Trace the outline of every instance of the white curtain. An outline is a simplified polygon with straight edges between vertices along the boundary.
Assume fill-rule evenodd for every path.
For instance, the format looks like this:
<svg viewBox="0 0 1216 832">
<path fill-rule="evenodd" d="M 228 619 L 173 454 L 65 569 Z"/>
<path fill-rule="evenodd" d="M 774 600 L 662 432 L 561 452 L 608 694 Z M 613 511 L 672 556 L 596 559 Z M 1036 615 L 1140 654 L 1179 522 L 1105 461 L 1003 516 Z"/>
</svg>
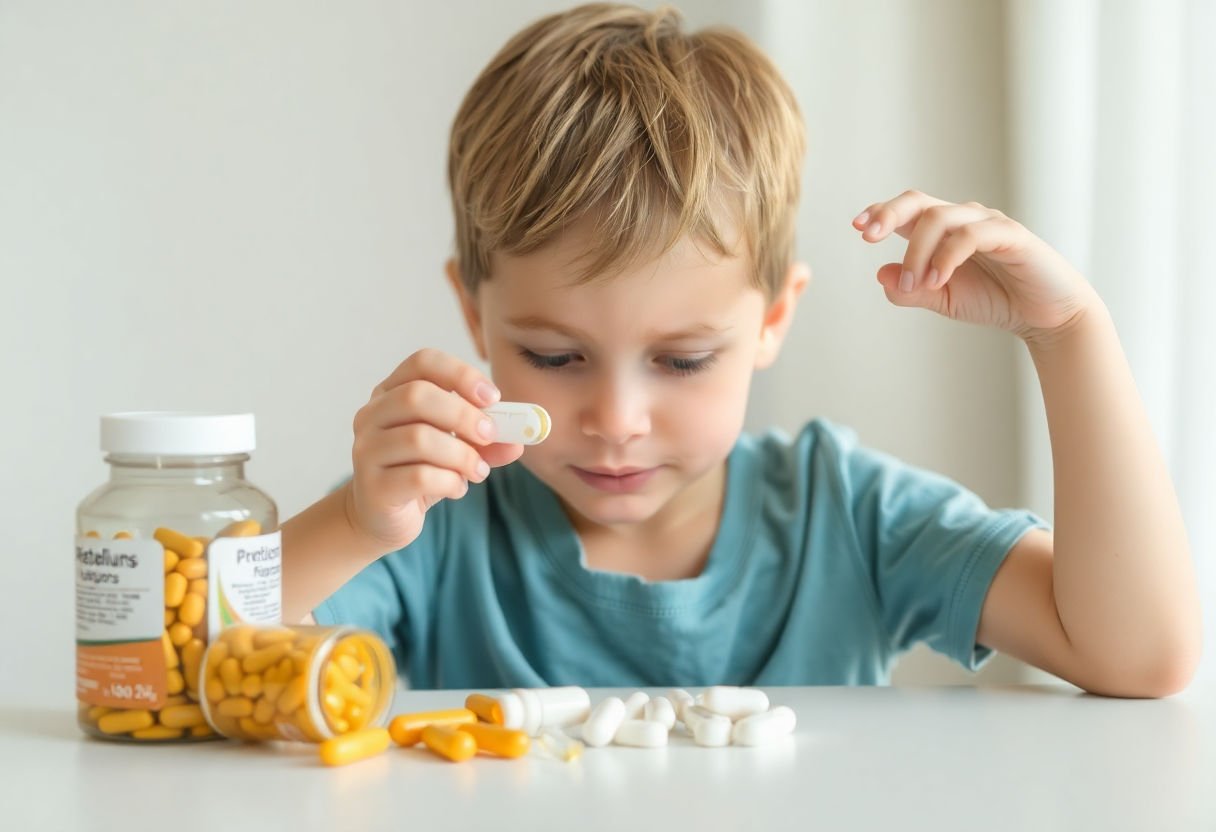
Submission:
<svg viewBox="0 0 1216 832">
<path fill-rule="evenodd" d="M 1110 308 L 1180 496 L 1203 594 L 1208 647 L 1197 680 L 1204 684 L 1216 679 L 1216 663 L 1210 643 L 1216 632 L 1216 376 L 1216 141 L 1216 75 L 1209 46 L 1216 37 L 1216 4 L 1203 0 L 1067 0 L 1006 0 L 1006 42 L 1010 136 L 1010 213 L 1056 247 L 1086 274 Z M 1050 518 L 1052 494 L 1050 451 L 1037 381 L 1028 360 L 1023 363 L 1022 417 L 1025 496 L 1029 506 Z"/>
</svg>

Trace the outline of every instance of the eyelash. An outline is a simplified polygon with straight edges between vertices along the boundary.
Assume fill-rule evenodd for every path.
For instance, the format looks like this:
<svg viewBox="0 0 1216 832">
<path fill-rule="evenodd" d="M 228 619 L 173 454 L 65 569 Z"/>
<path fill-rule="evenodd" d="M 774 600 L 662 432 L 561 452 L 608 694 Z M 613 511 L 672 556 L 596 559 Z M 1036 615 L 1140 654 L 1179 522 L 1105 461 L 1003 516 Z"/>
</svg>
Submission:
<svg viewBox="0 0 1216 832">
<path fill-rule="evenodd" d="M 706 370 L 716 362 L 717 356 L 712 353 L 699 358 L 688 358 L 672 357 L 667 359 L 667 370 L 676 376 L 689 376 Z M 520 349 L 519 353 L 527 362 L 537 369 L 546 370 L 560 370 L 569 366 L 576 356 L 575 352 L 552 355 L 541 355 L 526 349 Z"/>
</svg>

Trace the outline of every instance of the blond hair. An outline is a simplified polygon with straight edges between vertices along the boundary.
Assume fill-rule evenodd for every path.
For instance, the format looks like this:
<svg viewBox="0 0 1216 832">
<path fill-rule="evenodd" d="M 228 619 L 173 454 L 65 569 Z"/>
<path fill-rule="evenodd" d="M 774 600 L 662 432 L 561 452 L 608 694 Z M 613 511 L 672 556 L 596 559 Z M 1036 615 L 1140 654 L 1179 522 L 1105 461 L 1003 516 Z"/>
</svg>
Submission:
<svg viewBox="0 0 1216 832">
<path fill-rule="evenodd" d="M 686 234 L 706 243 L 719 255 L 734 255 L 721 223 L 731 222 L 752 260 L 754 283 L 770 297 L 780 288 L 793 253 L 793 235 L 805 139 L 794 95 L 769 59 L 750 41 L 732 29 L 714 28 L 688 34 L 681 31 L 681 13 L 667 6 L 652 12 L 627 5 L 592 3 L 540 19 L 514 36 L 482 71 L 463 100 L 451 132 L 448 173 L 455 215 L 457 255 L 464 283 L 472 293 L 489 276 L 492 253 L 519 255 L 538 250 L 574 222 L 589 216 L 595 223 L 594 242 L 578 279 L 589 280 L 667 250 Z"/>
</svg>

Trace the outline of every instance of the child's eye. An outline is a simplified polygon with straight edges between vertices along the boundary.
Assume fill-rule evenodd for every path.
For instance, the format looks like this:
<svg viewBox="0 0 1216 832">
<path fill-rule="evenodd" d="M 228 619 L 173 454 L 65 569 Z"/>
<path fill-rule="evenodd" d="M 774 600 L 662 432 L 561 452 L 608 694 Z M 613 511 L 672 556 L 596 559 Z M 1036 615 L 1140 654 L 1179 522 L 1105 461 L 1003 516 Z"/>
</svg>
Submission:
<svg viewBox="0 0 1216 832">
<path fill-rule="evenodd" d="M 550 355 L 539 354 L 527 349 L 520 349 L 519 353 L 528 363 L 539 369 L 558 369 L 566 366 L 578 356 L 573 353 L 565 353 Z"/>
<path fill-rule="evenodd" d="M 661 360 L 670 371 L 678 375 L 689 375 L 706 370 L 715 362 L 716 356 L 711 353 L 704 356 L 695 358 L 673 357 L 667 357 Z"/>
</svg>

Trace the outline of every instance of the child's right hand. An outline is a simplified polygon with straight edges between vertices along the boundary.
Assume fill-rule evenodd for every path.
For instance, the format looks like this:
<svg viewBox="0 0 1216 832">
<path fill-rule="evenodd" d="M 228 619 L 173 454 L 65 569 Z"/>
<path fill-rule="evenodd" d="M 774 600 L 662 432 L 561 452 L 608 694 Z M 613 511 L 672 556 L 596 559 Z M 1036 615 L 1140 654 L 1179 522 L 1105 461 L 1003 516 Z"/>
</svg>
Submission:
<svg viewBox="0 0 1216 832">
<path fill-rule="evenodd" d="M 386 380 L 379 384 L 354 418 L 353 479 L 348 483 L 345 503 L 347 518 L 356 533 L 369 539 L 386 553 L 408 545 L 420 534 L 426 510 L 443 498 L 459 499 L 468 491 L 468 481 L 483 482 L 492 467 L 506 465 L 522 456 L 523 445 L 494 443 L 495 427 L 480 409 L 499 401 L 500 393 L 476 368 L 435 349 L 423 349 L 406 358 Z"/>
</svg>

